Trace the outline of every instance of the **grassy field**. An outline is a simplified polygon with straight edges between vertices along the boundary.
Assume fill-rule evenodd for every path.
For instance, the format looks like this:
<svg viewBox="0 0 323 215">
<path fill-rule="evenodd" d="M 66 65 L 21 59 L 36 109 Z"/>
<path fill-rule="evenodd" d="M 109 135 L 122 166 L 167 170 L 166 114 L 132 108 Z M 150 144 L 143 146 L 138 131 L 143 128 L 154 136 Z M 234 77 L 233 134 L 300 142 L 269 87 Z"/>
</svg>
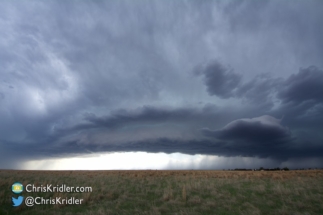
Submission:
<svg viewBox="0 0 323 215">
<path fill-rule="evenodd" d="M 260 171 L 251 172 L 235 171 L 157 171 L 153 170 L 143 171 L 20 171 L 0 170 L 0 214 L 92 214 L 149 214 L 153 215 L 166 214 L 176 214 L 180 215 L 191 214 L 243 214 L 247 215 L 266 214 L 291 214 L 295 215 L 302 214 L 323 214 L 323 170 L 315 170 L 270 172 Z M 21 193 L 24 197 L 28 196 L 50 198 L 60 197 L 64 198 L 73 196 L 84 200 L 81 205 L 37 205 L 29 208 L 24 204 L 18 207 L 12 207 L 11 197 L 15 196 L 11 190 L 11 185 L 18 181 L 24 185 L 28 184 L 43 185 L 50 184 L 54 186 L 64 184 L 71 186 L 92 186 L 92 193 Z"/>
</svg>

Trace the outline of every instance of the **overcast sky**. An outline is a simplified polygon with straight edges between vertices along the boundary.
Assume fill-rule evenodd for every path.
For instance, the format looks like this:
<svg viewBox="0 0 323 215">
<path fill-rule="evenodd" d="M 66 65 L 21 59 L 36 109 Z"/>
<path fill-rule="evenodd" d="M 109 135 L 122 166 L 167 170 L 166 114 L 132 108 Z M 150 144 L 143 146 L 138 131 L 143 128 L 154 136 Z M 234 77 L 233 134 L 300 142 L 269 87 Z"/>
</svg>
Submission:
<svg viewBox="0 0 323 215">
<path fill-rule="evenodd" d="M 92 169 L 94 164 L 100 169 L 205 169 L 272 167 L 323 167 L 323 0 L 285 1 L 182 1 L 176 0 L 150 1 L 11 1 L 1 0 L 0 19 L 0 168 L 27 169 Z"/>
</svg>

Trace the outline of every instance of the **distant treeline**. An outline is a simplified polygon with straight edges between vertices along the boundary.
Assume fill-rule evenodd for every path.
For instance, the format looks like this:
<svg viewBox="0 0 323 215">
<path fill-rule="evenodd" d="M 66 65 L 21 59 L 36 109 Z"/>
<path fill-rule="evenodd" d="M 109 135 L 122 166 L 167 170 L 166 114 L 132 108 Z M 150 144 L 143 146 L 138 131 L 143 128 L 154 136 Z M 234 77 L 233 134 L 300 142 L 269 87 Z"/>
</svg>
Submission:
<svg viewBox="0 0 323 215">
<path fill-rule="evenodd" d="M 243 168 L 229 169 L 231 171 L 288 171 L 291 170 L 287 167 L 281 168 L 276 167 L 278 168 L 265 168 L 261 167 L 257 169 L 247 169 Z M 305 170 L 318 169 L 316 168 L 301 168 L 297 169 L 292 169 L 295 170 Z"/>
</svg>

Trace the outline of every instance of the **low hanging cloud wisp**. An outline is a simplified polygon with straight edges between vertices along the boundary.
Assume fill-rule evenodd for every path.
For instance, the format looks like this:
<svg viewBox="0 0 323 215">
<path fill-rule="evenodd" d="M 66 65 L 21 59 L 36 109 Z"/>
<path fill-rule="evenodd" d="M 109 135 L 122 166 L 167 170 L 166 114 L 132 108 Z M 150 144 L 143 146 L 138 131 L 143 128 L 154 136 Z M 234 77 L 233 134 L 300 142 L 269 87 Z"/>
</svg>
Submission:
<svg viewBox="0 0 323 215">
<path fill-rule="evenodd" d="M 223 128 L 222 129 L 213 131 L 209 129 L 203 129 L 203 132 L 207 135 L 212 136 L 219 139 L 226 140 L 234 140 L 243 141 L 251 143 L 252 142 L 256 144 L 263 144 L 267 142 L 273 143 L 277 141 L 291 137 L 291 133 L 288 128 L 284 127 L 280 124 L 281 120 L 275 118 L 267 115 L 249 119 L 240 119 L 232 121 Z"/>
</svg>

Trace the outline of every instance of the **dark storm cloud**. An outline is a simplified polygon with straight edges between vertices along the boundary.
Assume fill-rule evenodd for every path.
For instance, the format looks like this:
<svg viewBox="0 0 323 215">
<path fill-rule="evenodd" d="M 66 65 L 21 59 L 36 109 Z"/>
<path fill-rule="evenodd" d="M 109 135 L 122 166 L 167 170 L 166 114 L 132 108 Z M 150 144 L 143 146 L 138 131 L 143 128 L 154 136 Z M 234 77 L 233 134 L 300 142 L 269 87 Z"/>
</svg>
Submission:
<svg viewBox="0 0 323 215">
<path fill-rule="evenodd" d="M 198 114 L 199 111 L 195 109 L 185 108 L 174 109 L 168 108 L 158 108 L 151 106 L 143 106 L 145 107 L 138 108 L 134 110 L 119 109 L 111 112 L 110 116 L 100 116 L 100 117 L 93 113 L 84 113 L 83 118 L 86 122 L 82 124 L 76 126 L 71 129 L 75 130 L 82 129 L 99 127 L 112 128 L 117 128 L 134 123 L 150 123 L 148 122 L 157 123 L 162 122 L 173 121 L 190 120 L 190 118 L 195 118 Z M 213 111 L 217 109 L 214 107 Z"/>
<path fill-rule="evenodd" d="M 217 130 L 203 129 L 203 134 L 219 139 L 217 140 L 227 141 L 233 146 L 247 146 L 252 148 L 246 148 L 246 152 L 254 152 L 260 156 L 264 147 L 273 154 L 282 150 L 286 153 L 285 156 L 281 153 L 281 157 L 295 156 L 299 156 L 302 150 L 306 151 L 310 154 L 314 152 L 316 147 L 322 147 L 322 135 L 319 134 L 323 128 L 323 104 L 322 100 L 323 90 L 323 71 L 314 66 L 310 66 L 286 78 L 274 78 L 267 75 L 259 76 L 248 82 L 240 83 L 236 89 L 234 96 L 247 103 L 252 104 L 263 110 L 263 112 L 271 115 L 278 116 L 283 119 L 283 123 L 290 128 L 285 127 L 280 124 L 281 120 L 276 119 L 270 116 L 266 116 L 250 119 L 239 119 L 232 122 L 223 128 Z M 309 145 L 315 148 L 310 150 Z"/>
<path fill-rule="evenodd" d="M 233 143 L 230 141 L 216 140 L 208 138 L 187 140 L 164 138 L 156 138 L 137 141 L 124 142 L 123 144 L 112 144 L 108 143 L 104 144 L 83 144 L 78 141 L 63 142 L 64 144 L 49 146 L 49 147 L 32 145 L 28 147 L 22 145 L 21 149 L 25 152 L 19 154 L 23 155 L 18 159 L 10 159 L 14 164 L 18 163 L 31 156 L 36 159 L 42 159 L 60 156 L 84 154 L 102 152 L 140 152 L 162 153 L 181 153 L 193 155 L 199 154 L 206 155 L 214 155 L 228 157 L 234 157 L 238 156 L 247 157 L 270 158 L 275 159 L 281 162 L 291 159 L 298 159 L 302 158 L 306 159 L 311 158 L 317 158 L 322 157 L 322 151 L 323 147 L 320 145 L 309 145 L 305 147 L 294 146 L 287 144 L 271 144 L 273 145 L 265 144 L 242 144 L 238 142 Z M 29 156 L 25 156 L 27 152 Z M 14 152 L 10 151 L 7 149 L 8 152 Z"/>
<path fill-rule="evenodd" d="M 136 131 L 136 136 L 131 135 L 117 144 L 111 142 L 110 138 L 105 138 L 101 141 L 91 141 L 91 139 L 74 139 L 66 140 L 52 147 L 49 153 L 82 153 L 108 151 L 112 152 L 131 151 L 161 152 L 170 153 L 179 152 L 189 154 L 210 154 L 224 156 L 246 156 L 278 159 L 283 160 L 296 157 L 302 158 L 317 157 L 321 156 L 320 150 L 323 147 L 319 145 L 308 145 L 308 143 L 302 141 L 308 139 L 304 133 L 302 139 L 294 137 L 289 129 L 281 124 L 281 120 L 268 116 L 255 117 L 257 118 L 234 120 L 220 130 L 201 129 L 202 133 L 205 137 L 195 134 L 194 129 L 189 132 L 195 135 L 189 136 L 187 140 L 182 136 L 174 136 L 169 130 L 166 136 L 157 136 L 159 135 L 145 137 L 141 139 L 137 139 L 142 131 Z M 129 121 L 135 119 L 132 123 L 138 124 L 147 123 L 152 119 L 150 127 L 157 124 L 168 121 L 167 117 L 156 120 L 161 113 L 167 115 L 164 111 L 158 110 L 154 110 L 146 116 L 139 114 L 134 117 L 130 115 L 123 114 L 121 118 L 118 126 L 121 130 L 126 127 L 131 128 Z M 93 127 L 100 129 L 107 127 L 111 129 L 111 124 L 96 119 L 92 121 L 97 123 Z M 186 119 L 185 123 L 190 121 L 186 118 L 178 114 L 179 110 L 167 114 L 181 116 L 174 121 L 175 122 Z M 167 127 L 178 129 L 170 124 L 163 124 L 166 126 L 158 127 L 158 131 Z M 197 112 L 193 111 L 190 115 L 197 119 L 199 118 Z M 145 129 L 144 132 L 151 132 L 154 130 L 149 130 Z M 125 130 L 122 134 L 127 137 L 127 133 Z M 79 131 L 84 129 L 78 126 Z M 97 137 L 100 137 L 100 133 L 97 133 Z M 105 134 L 109 130 L 104 130 Z M 184 131 L 188 132 L 187 127 Z M 44 147 L 44 151 L 48 150 Z M 212 115 L 207 116 L 212 118 Z M 213 115 L 214 120 L 216 115 Z M 155 112 L 158 114 L 151 114 Z"/>
<path fill-rule="evenodd" d="M 197 72 L 203 75 L 205 84 L 207 86 L 207 90 L 210 95 L 215 95 L 220 97 L 221 98 L 228 98 L 232 96 L 241 79 L 241 76 L 233 72 L 233 70 L 225 67 L 220 63 L 217 61 L 213 61 L 213 62 L 206 66 L 206 68 L 203 68 L 202 71 L 197 71 Z"/>
<path fill-rule="evenodd" d="M 297 0 L 292 2 L 272 1 L 229 1 L 223 6 L 233 38 L 240 42 L 227 44 L 226 48 L 234 44 L 237 52 L 241 54 L 237 61 L 242 61 L 237 66 L 246 73 L 254 71 L 261 68 L 258 72 L 272 73 L 281 76 L 289 75 L 292 67 L 293 71 L 301 66 L 315 65 L 323 66 L 319 59 L 323 57 L 323 41 L 319 38 L 323 38 L 323 28 L 322 22 L 323 18 L 322 7 L 322 2 L 318 0 L 313 0 L 306 2 Z M 257 62 L 253 61 L 257 58 Z"/>
<path fill-rule="evenodd" d="M 274 78 L 267 74 L 262 74 L 258 75 L 250 80 L 242 81 L 243 76 L 233 72 L 233 69 L 226 68 L 223 64 L 215 60 L 204 66 L 200 66 L 195 69 L 194 73 L 198 75 L 203 75 L 204 83 L 207 88 L 207 92 L 212 96 L 216 96 L 223 99 L 232 97 L 240 99 L 244 102 L 259 106 L 259 108 L 263 108 L 270 109 L 273 105 L 273 99 L 278 90 L 278 87 L 282 86 L 283 78 Z"/>
<path fill-rule="evenodd" d="M 262 116 L 250 119 L 239 119 L 231 122 L 223 128 L 219 130 L 213 131 L 207 129 L 203 130 L 206 135 L 214 136 L 216 138 L 224 140 L 230 140 L 250 142 L 257 144 L 271 143 L 288 138 L 291 136 L 289 129 L 280 125 L 280 120 L 267 115 Z"/>
<path fill-rule="evenodd" d="M 113 111 L 107 116 L 98 116 L 93 113 L 84 113 L 84 121 L 73 126 L 57 126 L 53 131 L 52 136 L 56 141 L 59 140 L 72 142 L 75 141 L 85 145 L 93 143 L 103 144 L 109 144 L 133 142 L 137 142 L 148 139 L 152 141 L 155 139 L 162 138 L 188 140 L 200 136 L 198 129 L 204 126 L 219 126 L 223 123 L 227 122 L 228 118 L 233 119 L 238 116 L 234 114 L 230 117 L 226 116 L 230 111 L 211 105 L 206 105 L 201 108 L 180 108 L 162 107 L 146 106 L 135 109 L 120 109 Z M 80 136 L 75 136 L 76 132 Z M 70 136 L 74 136 L 71 141 Z"/>
<path fill-rule="evenodd" d="M 263 74 L 262 74 L 249 81 L 245 83 L 240 85 L 236 91 L 235 97 L 240 98 L 241 98 L 248 103 L 251 103 L 255 105 L 259 105 L 259 108 L 269 109 L 273 107 L 274 103 L 274 96 L 277 91 L 277 87 L 279 87 L 281 83 L 282 80 L 279 78 L 273 78 L 267 75 Z"/>
<path fill-rule="evenodd" d="M 289 124 L 291 128 L 305 129 L 309 129 L 313 131 L 318 130 L 322 130 L 323 126 L 323 83 L 323 71 L 314 66 L 302 69 L 296 74 L 291 75 L 291 76 L 282 82 L 277 93 L 277 98 L 280 100 L 281 104 L 278 109 L 272 110 L 272 114 L 281 114 L 285 115 L 284 121 Z"/>
<path fill-rule="evenodd" d="M 278 97 L 285 103 L 292 102 L 297 104 L 311 100 L 317 103 L 323 103 L 323 71 L 314 66 L 302 69 L 296 74 L 291 75 L 286 81 L 282 84 L 280 92 L 278 93 Z"/>
<path fill-rule="evenodd" d="M 247 157 L 270 158 L 277 159 L 281 161 L 285 161 L 291 158 L 301 158 L 322 157 L 322 146 L 312 146 L 296 148 L 286 144 L 284 145 L 271 145 L 238 144 L 232 144 L 231 142 L 223 141 L 216 141 L 208 139 L 204 139 L 187 141 L 183 141 L 176 139 L 168 139 L 157 139 L 153 141 L 144 141 L 126 144 L 122 149 L 120 146 L 111 147 L 113 151 L 141 151 L 144 147 L 144 151 L 151 152 L 161 152 L 172 153 L 179 152 L 193 155 L 198 154 L 211 155 L 215 155 L 227 157 L 231 157 L 240 156 Z"/>
<path fill-rule="evenodd" d="M 209 63 L 205 70 L 201 69 L 194 71 L 198 74 L 205 74 L 205 84 L 207 87 L 207 91 L 212 95 L 224 98 L 224 96 L 233 97 L 239 99 L 244 103 L 255 105 L 260 109 L 264 110 L 268 113 L 281 116 L 286 115 L 288 117 L 298 118 L 304 115 L 308 120 L 312 116 L 321 117 L 321 113 L 323 102 L 323 71 L 315 66 L 311 66 L 306 68 L 301 68 L 298 73 L 292 74 L 286 78 L 275 78 L 265 74 L 259 75 L 249 81 L 243 82 L 239 80 L 243 77 L 232 74 L 226 76 L 222 64 L 218 63 Z M 232 87 L 225 87 L 232 83 L 237 83 Z M 212 90 L 218 93 L 210 93 Z M 218 77 L 214 74 L 220 74 Z M 216 81 L 220 81 L 217 85 Z M 209 76 L 209 73 L 213 74 Z"/>
<path fill-rule="evenodd" d="M 1 32 L 0 45 L 0 162 L 2 166 L 19 166 L 13 157 L 17 155 L 22 159 L 57 156 L 67 153 L 88 153 L 92 151 L 131 151 L 199 153 L 227 156 L 255 156 L 284 158 L 306 156 L 318 156 L 322 141 L 323 106 L 322 101 L 322 60 L 323 56 L 322 41 L 322 1 L 215 1 L 196 2 L 178 1 L 143 1 L 139 2 L 117 1 L 83 2 L 35 1 L 31 3 L 4 1 L 0 8 L 0 28 L 5 30 Z M 277 118 L 285 117 L 280 123 L 268 124 L 268 117 L 254 117 L 268 115 Z M 209 135 L 203 135 L 199 129 L 208 127 Z M 190 72 L 198 67 L 197 76 Z M 267 146 L 256 144 L 262 141 Z M 318 66 L 306 68 L 309 64 Z M 304 68 L 297 73 L 299 66 Z"/>
<path fill-rule="evenodd" d="M 275 118 L 267 115 L 249 119 L 240 119 L 232 121 L 221 129 L 217 130 L 212 130 L 205 128 L 201 130 L 204 135 L 214 138 L 214 141 L 220 141 L 225 142 L 224 147 L 228 150 L 227 153 L 230 156 L 235 155 L 267 158 L 268 157 L 284 160 L 296 156 L 301 156 L 299 149 L 293 149 L 293 144 L 295 144 L 295 140 L 292 136 L 291 132 L 288 128 L 281 125 L 281 120 Z M 230 153 L 229 149 L 235 151 Z"/>
<path fill-rule="evenodd" d="M 165 108 L 163 110 L 162 108 L 158 109 L 154 107 L 150 106 L 145 106 L 134 111 L 124 110 L 118 110 L 113 112 L 110 117 L 98 117 L 93 114 L 85 114 L 85 120 L 93 124 L 99 126 L 108 127 L 116 127 L 119 125 L 123 125 L 128 124 L 132 122 L 154 122 L 167 121 L 171 120 L 174 121 L 186 119 L 189 119 L 193 114 L 196 115 L 196 111 L 184 108 L 173 110 Z"/>
<path fill-rule="evenodd" d="M 234 97 L 241 99 L 245 103 L 250 104 L 259 108 L 265 113 L 280 117 L 280 118 L 284 116 L 284 123 L 291 128 L 306 130 L 311 128 L 311 132 L 317 132 L 323 128 L 323 71 L 315 66 L 311 66 L 306 68 L 301 68 L 298 73 L 292 74 L 286 78 L 274 78 L 267 75 L 259 76 L 246 83 L 241 83 L 237 88 Z M 318 138 L 311 138 L 313 142 L 319 143 Z"/>
</svg>

